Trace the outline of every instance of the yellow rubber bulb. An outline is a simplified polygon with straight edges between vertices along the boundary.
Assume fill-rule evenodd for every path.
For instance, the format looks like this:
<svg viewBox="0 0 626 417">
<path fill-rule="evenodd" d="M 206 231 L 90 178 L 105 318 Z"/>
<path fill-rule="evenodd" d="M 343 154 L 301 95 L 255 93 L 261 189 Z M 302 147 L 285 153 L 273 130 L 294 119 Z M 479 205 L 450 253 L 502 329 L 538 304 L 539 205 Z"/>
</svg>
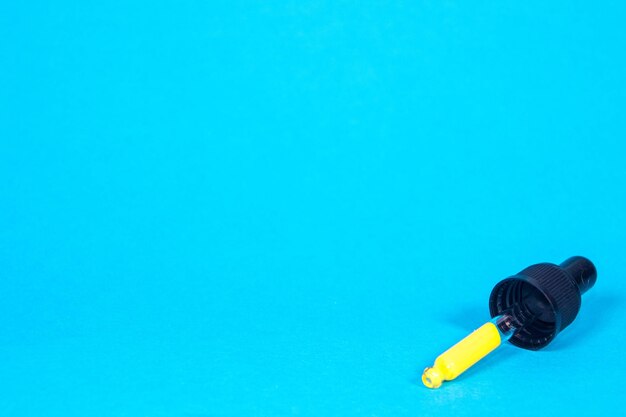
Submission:
<svg viewBox="0 0 626 417">
<path fill-rule="evenodd" d="M 501 344 L 501 336 L 495 324 L 488 322 L 480 327 L 439 356 L 432 367 L 427 367 L 422 376 L 422 381 L 427 388 L 439 388 L 443 381 L 448 381 L 453 380 L 495 349 Z"/>
</svg>

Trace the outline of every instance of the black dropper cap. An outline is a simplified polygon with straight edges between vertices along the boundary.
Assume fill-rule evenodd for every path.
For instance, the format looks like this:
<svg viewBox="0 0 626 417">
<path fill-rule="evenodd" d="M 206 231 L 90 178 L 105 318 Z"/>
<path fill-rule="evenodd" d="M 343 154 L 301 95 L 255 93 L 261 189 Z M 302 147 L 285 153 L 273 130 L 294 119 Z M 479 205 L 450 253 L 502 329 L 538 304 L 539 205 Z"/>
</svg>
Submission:
<svg viewBox="0 0 626 417">
<path fill-rule="evenodd" d="M 517 329 L 509 341 L 519 347 L 532 350 L 541 349 L 551 342 L 557 334 L 571 324 L 580 310 L 582 294 L 594 286 L 597 276 L 596 269 L 592 262 L 584 257 L 574 256 L 557 265 L 549 263 L 541 263 L 530 266 L 515 275 L 500 281 L 492 290 L 489 301 L 490 316 L 509 315 L 510 325 Z"/>
</svg>

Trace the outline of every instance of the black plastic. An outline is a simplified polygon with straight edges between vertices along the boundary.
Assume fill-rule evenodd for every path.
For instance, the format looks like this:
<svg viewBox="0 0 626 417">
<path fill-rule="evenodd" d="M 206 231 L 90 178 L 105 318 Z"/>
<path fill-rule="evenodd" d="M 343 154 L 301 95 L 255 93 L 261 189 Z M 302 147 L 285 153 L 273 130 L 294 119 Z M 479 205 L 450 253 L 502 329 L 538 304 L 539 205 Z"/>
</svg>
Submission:
<svg viewBox="0 0 626 417">
<path fill-rule="evenodd" d="M 592 262 L 584 257 L 574 256 L 559 265 L 544 263 L 529 266 L 517 274 L 501 281 L 492 290 L 489 301 L 490 313 L 492 317 L 508 314 L 513 322 L 509 324 L 517 329 L 509 341 L 519 347 L 532 350 L 538 350 L 549 344 L 557 334 L 571 324 L 580 310 L 582 294 L 592 288 L 596 281 L 597 275 L 596 269 Z"/>
</svg>

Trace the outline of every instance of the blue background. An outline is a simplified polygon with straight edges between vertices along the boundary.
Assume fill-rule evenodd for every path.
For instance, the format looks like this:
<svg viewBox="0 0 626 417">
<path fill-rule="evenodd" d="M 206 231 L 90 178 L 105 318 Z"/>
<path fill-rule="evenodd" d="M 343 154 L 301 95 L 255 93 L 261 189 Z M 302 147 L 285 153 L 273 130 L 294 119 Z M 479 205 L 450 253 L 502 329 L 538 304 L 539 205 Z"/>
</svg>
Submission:
<svg viewBox="0 0 626 417">
<path fill-rule="evenodd" d="M 0 415 L 7 416 L 455 416 L 521 415 L 530 409 L 547 415 L 623 413 L 626 227 L 626 10 L 621 2 L 483 2 L 225 1 L 2 2 L 0 13 Z M 487 297 L 495 282 L 537 261 L 559 262 L 576 253 L 591 258 L 600 270 L 597 286 L 585 296 L 579 318 L 544 351 L 530 352 L 506 346 L 455 381 L 434 392 L 422 387 L 418 377 L 439 353 L 487 319 Z"/>
</svg>

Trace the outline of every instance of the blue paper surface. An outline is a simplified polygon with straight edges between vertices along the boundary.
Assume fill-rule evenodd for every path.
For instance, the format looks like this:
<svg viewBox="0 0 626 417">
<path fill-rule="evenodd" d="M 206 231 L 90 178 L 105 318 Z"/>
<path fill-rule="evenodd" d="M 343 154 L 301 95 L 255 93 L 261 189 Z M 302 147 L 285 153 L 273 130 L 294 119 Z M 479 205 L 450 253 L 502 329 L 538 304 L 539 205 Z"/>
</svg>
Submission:
<svg viewBox="0 0 626 417">
<path fill-rule="evenodd" d="M 0 6 L 0 416 L 183 416 L 187 417 L 282 416 L 494 416 L 623 414 L 626 232 L 626 9 L 622 2 L 298 1 L 108 1 L 96 3 L 65 1 L 3 2 Z M 598 267 L 598 284 L 585 296 L 579 317 L 545 350 L 530 353 L 507 345 L 439 391 L 422 387 L 419 374 L 445 349 L 488 319 L 487 299 L 493 284 L 535 262 L 560 262 L 572 255 L 588 256 Z"/>
</svg>

